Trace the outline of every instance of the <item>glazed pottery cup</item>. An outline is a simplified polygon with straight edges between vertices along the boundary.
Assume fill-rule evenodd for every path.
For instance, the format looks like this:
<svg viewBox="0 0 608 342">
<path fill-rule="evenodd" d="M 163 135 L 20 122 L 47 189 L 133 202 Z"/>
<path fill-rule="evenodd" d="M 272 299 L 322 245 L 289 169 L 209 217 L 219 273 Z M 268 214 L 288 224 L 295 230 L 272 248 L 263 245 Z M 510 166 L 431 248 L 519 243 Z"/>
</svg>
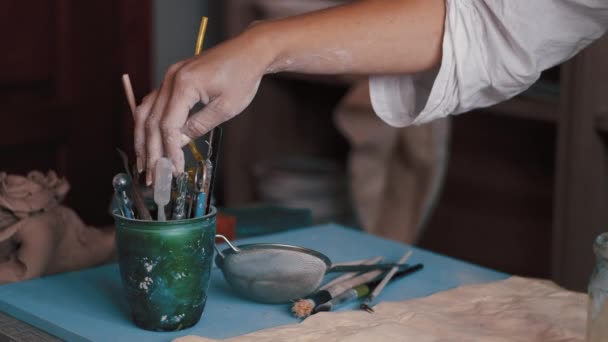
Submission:
<svg viewBox="0 0 608 342">
<path fill-rule="evenodd" d="M 115 211 L 116 238 L 121 279 L 135 325 L 144 329 L 156 331 L 172 331 L 184 329 L 193 326 L 199 321 L 205 306 L 213 258 L 216 227 L 216 209 L 212 207 L 209 214 L 203 217 L 191 219 L 162 221 L 148 221 L 125 218 Z"/>
</svg>

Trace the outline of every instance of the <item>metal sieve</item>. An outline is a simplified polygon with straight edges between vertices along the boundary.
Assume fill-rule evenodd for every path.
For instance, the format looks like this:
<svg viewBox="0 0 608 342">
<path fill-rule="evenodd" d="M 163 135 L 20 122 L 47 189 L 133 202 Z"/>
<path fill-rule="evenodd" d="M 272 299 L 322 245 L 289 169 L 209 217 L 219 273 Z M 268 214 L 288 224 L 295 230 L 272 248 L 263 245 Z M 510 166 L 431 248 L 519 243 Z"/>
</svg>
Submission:
<svg viewBox="0 0 608 342">
<path fill-rule="evenodd" d="M 215 261 L 216 265 L 221 269 L 225 279 L 238 294 L 246 298 L 263 303 L 282 303 L 305 297 L 313 292 L 318 288 L 326 274 L 330 272 L 360 272 L 381 269 L 389 269 L 397 264 L 353 265 L 333 265 L 327 256 L 314 250 L 296 246 L 280 244 L 260 243 L 243 245 L 236 247 L 229 242 L 225 237 L 218 235 L 228 243 L 229 247 L 222 251 L 216 248 L 217 254 Z M 400 265 L 401 268 L 408 265 Z"/>
</svg>

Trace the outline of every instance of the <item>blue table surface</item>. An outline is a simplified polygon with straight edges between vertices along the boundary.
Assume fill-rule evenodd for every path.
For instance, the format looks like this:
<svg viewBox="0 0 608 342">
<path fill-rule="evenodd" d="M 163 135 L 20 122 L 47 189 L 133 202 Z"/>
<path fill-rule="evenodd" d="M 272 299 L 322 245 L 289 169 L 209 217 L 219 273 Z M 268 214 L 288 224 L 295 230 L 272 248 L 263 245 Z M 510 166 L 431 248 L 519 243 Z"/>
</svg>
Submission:
<svg viewBox="0 0 608 342">
<path fill-rule="evenodd" d="M 300 322 L 290 314 L 290 306 L 286 304 L 267 305 L 251 302 L 238 297 L 225 282 L 219 269 L 213 268 L 206 307 L 202 317 L 198 324 L 187 330 L 166 333 L 145 331 L 134 326 L 130 318 L 129 309 L 123 294 L 117 264 L 110 265 L 17 283 L 0 286 L 0 310 L 69 341 L 169 341 L 177 337 L 188 335 L 197 335 L 213 338 L 227 338 L 271 327 Z M 292 244 L 314 249 L 328 255 L 333 262 L 342 262 L 382 255 L 388 260 L 397 260 L 409 247 L 415 250 L 409 263 L 424 263 L 424 269 L 387 286 L 378 299 L 382 301 L 396 301 L 425 296 L 462 285 L 494 281 L 505 279 L 508 275 L 407 245 L 373 236 L 356 230 L 330 224 L 241 240 L 237 244 L 259 242 Z M 354 309 L 357 303 L 343 306 L 340 310 Z"/>
</svg>

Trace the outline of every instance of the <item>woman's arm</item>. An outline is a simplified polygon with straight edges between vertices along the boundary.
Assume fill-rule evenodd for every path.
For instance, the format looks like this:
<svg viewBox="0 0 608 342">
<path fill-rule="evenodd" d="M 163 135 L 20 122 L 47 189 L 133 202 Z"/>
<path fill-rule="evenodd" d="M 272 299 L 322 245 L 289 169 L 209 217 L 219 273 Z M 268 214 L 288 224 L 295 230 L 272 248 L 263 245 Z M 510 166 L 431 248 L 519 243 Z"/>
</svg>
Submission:
<svg viewBox="0 0 608 342">
<path fill-rule="evenodd" d="M 242 112 L 251 103 L 263 74 L 286 71 L 327 74 L 352 73 L 406 73 L 424 70 L 436 65 L 440 61 L 445 5 L 444 0 L 362 0 L 348 4 L 300 16 L 257 24 L 235 38 L 213 48 L 198 57 L 179 62 L 169 68 L 159 89 L 146 97 L 135 113 L 135 145 L 139 170 L 147 169 L 147 184 L 151 183 L 155 163 L 161 156 L 168 156 L 173 162 L 178 172 L 183 171 L 184 159 L 181 148 L 191 140 L 203 135 L 216 126 Z M 199 101 L 207 104 L 203 110 L 188 117 L 189 110 Z"/>
<path fill-rule="evenodd" d="M 336 7 L 314 13 L 263 24 L 253 29 L 259 37 L 266 40 L 274 55 L 268 71 L 292 71 L 322 74 L 355 73 L 363 74 L 382 73 L 407 73 L 419 71 L 435 66 L 440 60 L 445 7 L 444 0 L 378 0 L 374 1 L 358 1 L 346 6 Z"/>
</svg>

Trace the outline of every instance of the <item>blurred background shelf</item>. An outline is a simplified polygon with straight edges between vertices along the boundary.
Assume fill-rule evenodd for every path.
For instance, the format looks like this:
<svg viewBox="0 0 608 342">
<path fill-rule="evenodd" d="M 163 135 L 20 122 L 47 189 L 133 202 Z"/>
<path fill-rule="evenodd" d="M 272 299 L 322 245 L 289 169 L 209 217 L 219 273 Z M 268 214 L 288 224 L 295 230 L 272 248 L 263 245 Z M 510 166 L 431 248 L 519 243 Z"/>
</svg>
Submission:
<svg viewBox="0 0 608 342">
<path fill-rule="evenodd" d="M 559 105 L 559 83 L 540 80 L 527 91 L 520 95 L 504 102 L 483 110 L 487 112 L 511 116 L 517 118 L 541 121 L 552 123 L 556 123 L 558 119 Z"/>
</svg>

